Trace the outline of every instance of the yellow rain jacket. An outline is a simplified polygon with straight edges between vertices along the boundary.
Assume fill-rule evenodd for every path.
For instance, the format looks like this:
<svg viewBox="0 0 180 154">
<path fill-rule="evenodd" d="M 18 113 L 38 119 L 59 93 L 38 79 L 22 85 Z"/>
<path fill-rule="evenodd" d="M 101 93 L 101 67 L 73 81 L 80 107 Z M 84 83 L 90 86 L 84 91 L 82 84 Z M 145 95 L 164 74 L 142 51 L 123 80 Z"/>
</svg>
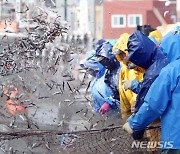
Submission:
<svg viewBox="0 0 180 154">
<path fill-rule="evenodd" d="M 162 38 L 162 35 L 160 31 L 159 30 L 155 30 L 153 31 L 149 34 L 149 38 L 150 37 L 156 38 L 155 39 L 159 44 Z"/>
<path fill-rule="evenodd" d="M 122 61 L 119 55 L 117 54 L 116 53 L 116 58 L 117 58 L 119 62 L 121 62 L 122 65 L 120 73 L 119 84 L 119 88 L 121 112 L 123 118 L 127 117 L 131 115 L 134 109 L 135 104 L 136 102 L 136 98 L 137 94 L 134 93 L 130 90 L 125 91 L 123 87 L 123 85 L 122 81 L 125 80 L 137 80 L 142 81 L 144 72 L 144 70 L 140 68 L 137 70 L 132 69 L 128 69 L 126 64 L 122 62 Z M 113 47 L 113 51 L 117 50 L 118 49 L 125 52 L 127 56 L 128 52 L 124 50 L 128 49 L 127 48 L 127 43 L 129 38 L 129 34 L 125 33 L 123 34 L 122 34 L 116 43 Z"/>
</svg>

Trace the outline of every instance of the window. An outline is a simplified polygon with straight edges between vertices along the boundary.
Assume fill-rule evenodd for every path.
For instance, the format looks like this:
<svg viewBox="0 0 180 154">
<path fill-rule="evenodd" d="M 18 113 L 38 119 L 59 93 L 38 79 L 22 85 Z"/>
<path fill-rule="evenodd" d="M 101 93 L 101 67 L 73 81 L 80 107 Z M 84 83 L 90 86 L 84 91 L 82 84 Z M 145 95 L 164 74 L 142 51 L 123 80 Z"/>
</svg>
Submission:
<svg viewBox="0 0 180 154">
<path fill-rule="evenodd" d="M 111 24 L 112 28 L 117 28 L 126 27 L 126 16 L 124 15 L 112 15 L 111 18 Z"/>
<path fill-rule="evenodd" d="M 128 15 L 128 27 L 136 27 L 138 25 L 142 25 L 142 15 L 140 14 L 131 14 L 133 15 Z"/>
</svg>

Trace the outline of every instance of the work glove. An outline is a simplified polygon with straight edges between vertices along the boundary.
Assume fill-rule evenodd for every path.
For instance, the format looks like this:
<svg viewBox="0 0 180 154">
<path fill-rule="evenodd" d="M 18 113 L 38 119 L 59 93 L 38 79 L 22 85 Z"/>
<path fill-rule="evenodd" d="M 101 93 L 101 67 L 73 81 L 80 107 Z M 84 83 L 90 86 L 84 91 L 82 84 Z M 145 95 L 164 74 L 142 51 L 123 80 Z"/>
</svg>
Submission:
<svg viewBox="0 0 180 154">
<path fill-rule="evenodd" d="M 132 88 L 131 87 L 132 80 L 124 80 L 122 81 L 123 85 L 125 91 Z"/>
<path fill-rule="evenodd" d="M 130 126 L 128 121 L 130 120 L 131 116 L 125 121 L 127 122 L 123 125 L 123 129 L 130 134 L 132 135 L 130 136 L 132 136 L 134 140 L 141 140 L 143 137 L 145 130 L 145 129 L 138 131 L 133 130 Z"/>
<path fill-rule="evenodd" d="M 123 130 L 124 130 L 128 133 L 132 135 L 133 134 L 133 130 L 130 126 L 128 122 L 126 122 L 123 126 Z"/>
<path fill-rule="evenodd" d="M 108 110 L 109 112 L 110 107 L 109 103 L 105 102 L 101 107 L 99 110 L 99 113 L 103 114 L 107 114 Z"/>
<path fill-rule="evenodd" d="M 135 63 L 131 63 L 126 67 L 129 69 L 133 69 L 138 65 L 133 64 Z"/>
<path fill-rule="evenodd" d="M 134 131 L 132 135 L 132 136 L 134 140 L 138 140 L 142 139 L 145 131 L 145 129 L 144 129 L 140 131 Z"/>
</svg>

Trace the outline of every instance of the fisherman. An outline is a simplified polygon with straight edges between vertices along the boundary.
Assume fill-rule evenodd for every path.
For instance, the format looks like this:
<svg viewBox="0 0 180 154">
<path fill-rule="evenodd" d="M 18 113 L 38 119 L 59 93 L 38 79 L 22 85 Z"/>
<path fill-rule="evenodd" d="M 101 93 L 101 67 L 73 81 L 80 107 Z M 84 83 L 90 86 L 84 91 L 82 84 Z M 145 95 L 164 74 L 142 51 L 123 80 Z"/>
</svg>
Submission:
<svg viewBox="0 0 180 154">
<path fill-rule="evenodd" d="M 135 31 L 129 38 L 127 47 L 128 53 L 128 60 L 135 64 L 136 65 L 146 70 L 144 77 L 142 82 L 136 81 L 138 80 L 128 81 L 126 81 L 131 83 L 129 84 L 129 89 L 138 94 L 137 96 L 135 108 L 135 113 L 137 113 L 139 109 L 144 102 L 144 99 L 151 85 L 159 75 L 160 71 L 164 67 L 168 64 L 168 60 L 167 59 L 161 51 L 159 47 L 140 31 Z M 136 132 L 136 130 L 133 134 L 134 139 L 139 139 L 143 137 L 144 130 L 141 130 L 141 132 Z"/>
<path fill-rule="evenodd" d="M 121 64 L 122 68 L 121 66 L 119 81 L 119 93 L 120 97 L 121 109 L 122 118 L 126 119 L 125 120 L 133 113 L 136 100 L 136 94 L 131 91 L 128 90 L 126 91 L 123 86 L 123 81 L 126 80 L 133 80 L 135 79 L 141 81 L 143 77 L 144 70 L 141 68 L 135 67 L 135 65 L 134 65 L 127 60 L 128 53 L 127 50 L 127 43 L 129 38 L 129 34 L 127 33 L 123 33 L 120 37 L 116 43 L 113 47 L 113 55 L 114 53 L 117 59 Z M 136 69 L 131 69 L 134 68 Z"/>
<path fill-rule="evenodd" d="M 119 112 L 119 100 L 113 98 L 113 93 L 111 89 L 105 82 L 105 78 L 107 70 L 105 67 L 98 62 L 98 58 L 95 56 L 91 57 L 91 58 L 81 61 L 80 66 L 88 72 L 94 78 L 92 83 L 91 84 L 91 92 L 93 100 L 93 105 L 96 112 L 97 113 L 106 114 L 110 115 L 114 113 L 115 112 Z"/>
</svg>

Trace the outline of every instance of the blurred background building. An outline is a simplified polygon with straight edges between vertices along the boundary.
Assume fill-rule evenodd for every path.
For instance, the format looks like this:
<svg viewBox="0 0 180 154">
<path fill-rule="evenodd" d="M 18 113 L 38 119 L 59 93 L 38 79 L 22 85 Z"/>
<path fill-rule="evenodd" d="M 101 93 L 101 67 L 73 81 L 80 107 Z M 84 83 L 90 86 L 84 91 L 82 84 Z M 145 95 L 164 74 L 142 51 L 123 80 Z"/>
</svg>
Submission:
<svg viewBox="0 0 180 154">
<path fill-rule="evenodd" d="M 135 30 L 138 25 L 149 25 L 154 28 L 166 24 L 173 24 L 177 22 L 177 18 L 176 3 L 167 6 L 165 5 L 166 1 L 150 0 L 105 0 L 103 6 L 104 4 L 103 18 L 104 16 L 103 29 L 104 29 L 103 38 L 108 39 L 115 39 L 119 38 L 120 34 L 125 33 L 123 32 L 131 33 Z M 177 1 L 172 1 L 175 2 Z"/>
<path fill-rule="evenodd" d="M 145 25 L 149 25 L 153 28 L 158 28 L 156 27 L 172 24 L 176 24 L 180 19 L 180 0 L 88 0 L 27 0 L 7 0 L 0 0 L 0 28 L 1 32 L 4 31 L 19 32 L 23 32 L 24 28 L 31 29 L 33 30 L 34 25 L 31 22 L 32 16 L 37 15 L 39 11 L 44 10 L 48 11 L 49 16 L 48 20 L 55 18 L 57 14 L 61 16 L 62 20 L 62 24 L 69 28 L 69 35 L 78 35 L 82 36 L 88 34 L 92 38 L 98 39 L 102 38 L 110 40 L 116 40 L 123 32 L 132 33 L 138 26 Z"/>
</svg>

